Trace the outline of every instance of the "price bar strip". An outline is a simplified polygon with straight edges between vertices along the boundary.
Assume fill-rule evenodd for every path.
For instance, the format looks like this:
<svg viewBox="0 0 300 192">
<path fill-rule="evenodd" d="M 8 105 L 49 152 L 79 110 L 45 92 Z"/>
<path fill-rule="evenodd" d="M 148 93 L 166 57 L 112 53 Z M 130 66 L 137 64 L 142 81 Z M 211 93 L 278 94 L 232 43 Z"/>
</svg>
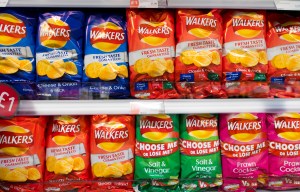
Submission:
<svg viewBox="0 0 300 192">
<path fill-rule="evenodd" d="M 289 111 L 289 112 L 300 111 L 300 99 L 202 99 L 184 100 L 180 99 L 170 100 L 137 100 L 129 99 L 127 100 L 80 100 L 76 101 L 70 100 L 46 100 L 26 101 L 28 100 L 21 101 L 17 115 L 25 115 L 29 116 L 36 115 L 81 115 L 104 114 L 177 114 L 200 113 L 223 113 L 246 112 L 256 112 L 271 113 Z"/>
</svg>

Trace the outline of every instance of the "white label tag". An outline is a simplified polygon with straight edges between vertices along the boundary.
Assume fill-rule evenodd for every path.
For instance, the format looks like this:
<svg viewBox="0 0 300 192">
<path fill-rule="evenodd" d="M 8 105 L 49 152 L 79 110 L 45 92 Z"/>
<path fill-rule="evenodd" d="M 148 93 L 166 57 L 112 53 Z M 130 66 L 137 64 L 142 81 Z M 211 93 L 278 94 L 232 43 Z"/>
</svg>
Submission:
<svg viewBox="0 0 300 192">
<path fill-rule="evenodd" d="M 10 56 L 17 57 L 32 58 L 33 56 L 32 52 L 31 51 L 30 47 L 26 46 L 28 47 L 1 47 L 0 50 L 0 56 L 2 57 L 6 57 Z"/>
<path fill-rule="evenodd" d="M 86 153 L 86 151 L 83 143 L 81 143 L 79 144 L 66 146 L 64 147 L 57 147 L 47 148 L 46 151 L 46 158 L 50 157 L 48 156 L 53 156 L 57 158 L 58 159 L 66 157 L 69 157 L 78 155 L 82 155 Z"/>
<path fill-rule="evenodd" d="M 19 167 L 25 167 L 39 165 L 40 163 L 39 156 L 38 158 L 37 154 L 35 154 L 31 156 L 23 156 L 7 158 L 0 158 L 0 166 L 3 167 L 8 167 L 6 168 L 13 169 Z"/>
<path fill-rule="evenodd" d="M 160 114 L 164 113 L 164 103 L 162 102 L 154 102 L 148 103 L 150 102 L 144 102 L 141 101 L 137 102 L 130 102 L 130 110 L 131 114 Z"/>
<path fill-rule="evenodd" d="M 152 60 L 154 59 L 161 58 L 170 58 L 175 57 L 175 52 L 174 47 L 159 47 L 157 48 L 145 49 L 132 52 L 129 53 L 129 63 L 130 65 L 134 65 L 137 60 L 143 58 L 148 58 Z"/>
<path fill-rule="evenodd" d="M 107 64 L 111 62 L 113 63 L 117 63 L 128 62 L 128 59 L 127 52 L 116 52 L 118 53 L 101 54 L 93 54 L 85 55 L 84 61 L 85 65 L 85 67 L 89 64 L 93 62 L 99 62 L 103 64 Z"/>
<path fill-rule="evenodd" d="M 0 7 L 6 7 L 8 3 L 8 0 L 0 0 Z"/>
<path fill-rule="evenodd" d="M 127 149 L 129 150 L 125 150 L 113 153 L 103 154 L 91 154 L 91 163 L 92 165 L 98 162 L 103 162 L 107 164 L 111 164 L 125 161 L 129 160 L 133 158 L 133 153 L 131 149 Z"/>
<path fill-rule="evenodd" d="M 221 49 L 222 47 L 218 40 L 214 39 L 208 39 L 206 40 L 202 40 L 188 41 L 182 42 L 177 44 L 176 49 L 176 57 L 180 56 L 183 51 L 190 50 L 194 50 L 198 52 L 199 51 L 204 50 L 208 50 Z"/>
<path fill-rule="evenodd" d="M 77 58 L 77 53 L 75 49 L 71 50 L 55 50 L 48 52 L 38 53 L 36 54 L 36 58 L 37 62 L 45 59 L 51 61 L 49 62 L 63 59 L 72 59 L 76 60 Z"/>
<path fill-rule="evenodd" d="M 300 10 L 300 1 L 298 0 L 274 0 L 277 10 Z"/>
</svg>

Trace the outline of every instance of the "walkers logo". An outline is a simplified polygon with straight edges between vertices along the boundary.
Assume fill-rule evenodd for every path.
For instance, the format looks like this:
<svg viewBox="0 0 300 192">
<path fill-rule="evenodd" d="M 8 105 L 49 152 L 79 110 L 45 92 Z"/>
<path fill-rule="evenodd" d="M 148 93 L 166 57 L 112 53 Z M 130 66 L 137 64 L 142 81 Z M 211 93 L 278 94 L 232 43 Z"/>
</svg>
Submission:
<svg viewBox="0 0 300 192">
<path fill-rule="evenodd" d="M 142 42 L 152 46 L 158 46 L 162 44 L 167 41 L 167 40 L 170 36 L 171 32 L 171 28 L 168 27 L 165 23 L 166 22 L 154 23 L 155 22 L 151 23 L 150 22 L 148 23 L 144 23 L 139 25 L 138 29 L 138 33 L 139 37 Z"/>
<path fill-rule="evenodd" d="M 0 14 L 0 44 L 3 45 L 13 45 L 17 43 L 21 40 L 26 37 L 26 27 L 23 21 L 12 15 L 7 13 L 4 13 Z"/>
<path fill-rule="evenodd" d="M 275 31 L 280 37 L 280 39 L 290 42 L 299 42 L 300 40 L 300 22 L 295 20 L 295 21 L 290 20 L 281 24 L 281 23 L 276 22 L 275 26 L 274 27 Z"/>
<path fill-rule="evenodd" d="M 65 46 L 70 39 L 70 35 L 71 31 L 69 25 L 66 23 L 60 20 L 60 17 L 52 17 L 41 23 L 40 28 L 40 40 L 42 45 L 49 48 L 61 48 Z"/>
<path fill-rule="evenodd" d="M 108 152 L 115 152 L 119 150 L 129 139 L 129 135 L 128 128 L 123 124 L 119 122 L 110 121 L 106 123 L 102 123 L 98 124 L 95 130 L 94 134 L 95 140 L 97 147 L 102 149 Z"/>
<path fill-rule="evenodd" d="M 241 113 L 239 114 L 234 116 L 230 119 L 228 121 L 228 131 L 231 136 L 232 139 L 242 142 L 248 142 L 255 139 L 259 136 L 261 135 L 262 127 L 261 122 L 258 118 L 258 117 L 250 113 Z"/>
<path fill-rule="evenodd" d="M 68 116 L 58 116 L 54 118 L 52 130 L 52 140 L 58 145 L 67 145 L 74 141 L 76 137 L 76 134 L 80 132 L 80 125 L 77 118 L 76 117 Z"/>
<path fill-rule="evenodd" d="M 170 136 L 170 132 L 171 134 L 174 130 L 173 122 L 170 116 L 168 115 L 154 115 L 150 116 L 143 116 L 140 121 L 140 129 L 141 135 L 145 138 L 155 141 L 159 141 L 164 139 Z"/>
<path fill-rule="evenodd" d="M 218 21 L 215 19 L 211 13 L 210 13 L 206 15 L 196 16 L 187 16 L 186 19 L 186 27 L 188 32 L 193 35 L 199 38 L 204 38 L 209 37 L 212 33 L 212 32 L 216 30 Z"/>
<path fill-rule="evenodd" d="M 104 23 L 103 23 L 98 26 L 93 27 L 90 32 L 90 41 L 93 47 L 100 50 L 104 52 L 110 52 L 114 51 L 120 47 L 125 41 L 125 34 L 122 28 L 114 23 L 110 22 L 106 22 Z"/>
<path fill-rule="evenodd" d="M 13 125 L 9 126 L 7 126 L 1 129 L 0 130 L 0 153 L 3 153 L 7 155 L 14 156 L 18 156 L 22 155 L 28 151 L 30 146 L 34 144 L 33 136 L 30 130 L 24 128 L 19 126 Z"/>
<path fill-rule="evenodd" d="M 198 139 L 206 139 L 212 136 L 217 135 L 217 119 L 215 116 L 208 114 L 202 114 L 200 115 L 191 115 L 187 116 L 186 121 L 186 128 L 189 135 Z"/>
<path fill-rule="evenodd" d="M 235 16 L 233 17 L 232 22 L 233 29 L 237 35 L 238 35 L 245 38 L 253 38 L 257 36 L 263 31 L 264 27 L 264 20 L 263 15 L 260 15 L 254 12 L 252 13 L 239 13 Z"/>
<path fill-rule="evenodd" d="M 285 113 L 278 115 L 274 120 L 274 124 L 275 130 L 279 137 L 291 141 L 299 141 L 300 139 L 300 114 L 298 113 Z"/>
</svg>

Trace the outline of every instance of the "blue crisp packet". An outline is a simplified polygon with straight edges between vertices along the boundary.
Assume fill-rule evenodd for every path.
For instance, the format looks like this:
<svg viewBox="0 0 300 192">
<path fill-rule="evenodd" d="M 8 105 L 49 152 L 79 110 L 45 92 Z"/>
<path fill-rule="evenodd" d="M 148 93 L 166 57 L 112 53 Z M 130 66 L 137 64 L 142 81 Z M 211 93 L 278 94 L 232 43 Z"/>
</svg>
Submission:
<svg viewBox="0 0 300 192">
<path fill-rule="evenodd" d="M 80 82 L 82 77 L 82 69 L 83 65 L 82 52 L 82 46 L 84 30 L 84 14 L 79 11 L 63 11 L 59 12 L 45 13 L 39 16 L 36 56 L 37 64 L 37 82 L 44 82 Z"/>
<path fill-rule="evenodd" d="M 1 10 L 0 13 L 0 82 L 12 83 L 15 82 L 31 82 L 35 81 L 35 33 L 36 19 L 19 13 L 15 11 L 9 10 Z"/>
<path fill-rule="evenodd" d="M 100 90 L 110 90 L 109 92 L 111 97 L 118 96 L 124 94 L 129 96 L 128 62 L 127 39 L 125 16 L 116 14 L 112 15 L 106 14 L 101 14 L 97 15 L 91 15 L 88 20 L 87 25 L 86 33 L 85 50 L 84 65 L 83 82 L 102 82 Z M 119 88 L 114 89 L 114 87 L 123 87 Z"/>
</svg>

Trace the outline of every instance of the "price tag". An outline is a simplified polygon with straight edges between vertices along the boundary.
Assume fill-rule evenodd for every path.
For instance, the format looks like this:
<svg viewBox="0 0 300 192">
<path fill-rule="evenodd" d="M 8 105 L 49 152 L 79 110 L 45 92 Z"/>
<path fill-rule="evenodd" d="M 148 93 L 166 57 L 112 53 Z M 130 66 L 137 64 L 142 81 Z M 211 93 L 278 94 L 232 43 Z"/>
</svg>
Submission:
<svg viewBox="0 0 300 192">
<path fill-rule="evenodd" d="M 8 0 L 0 0 L 0 7 L 6 7 L 8 3 Z"/>
<path fill-rule="evenodd" d="M 130 0 L 130 7 L 133 8 L 162 8 L 167 7 L 167 0 Z"/>
<path fill-rule="evenodd" d="M 164 114 L 165 111 L 164 104 L 162 101 L 139 101 L 137 102 L 131 102 L 130 105 L 130 110 L 131 114 Z"/>
<path fill-rule="evenodd" d="M 300 1 L 298 0 L 274 0 L 277 10 L 300 10 Z"/>
<path fill-rule="evenodd" d="M 0 117 L 8 118 L 14 116 L 18 108 L 19 104 L 19 95 L 17 91 L 15 89 L 8 85 L 3 83 L 0 83 Z"/>
</svg>

